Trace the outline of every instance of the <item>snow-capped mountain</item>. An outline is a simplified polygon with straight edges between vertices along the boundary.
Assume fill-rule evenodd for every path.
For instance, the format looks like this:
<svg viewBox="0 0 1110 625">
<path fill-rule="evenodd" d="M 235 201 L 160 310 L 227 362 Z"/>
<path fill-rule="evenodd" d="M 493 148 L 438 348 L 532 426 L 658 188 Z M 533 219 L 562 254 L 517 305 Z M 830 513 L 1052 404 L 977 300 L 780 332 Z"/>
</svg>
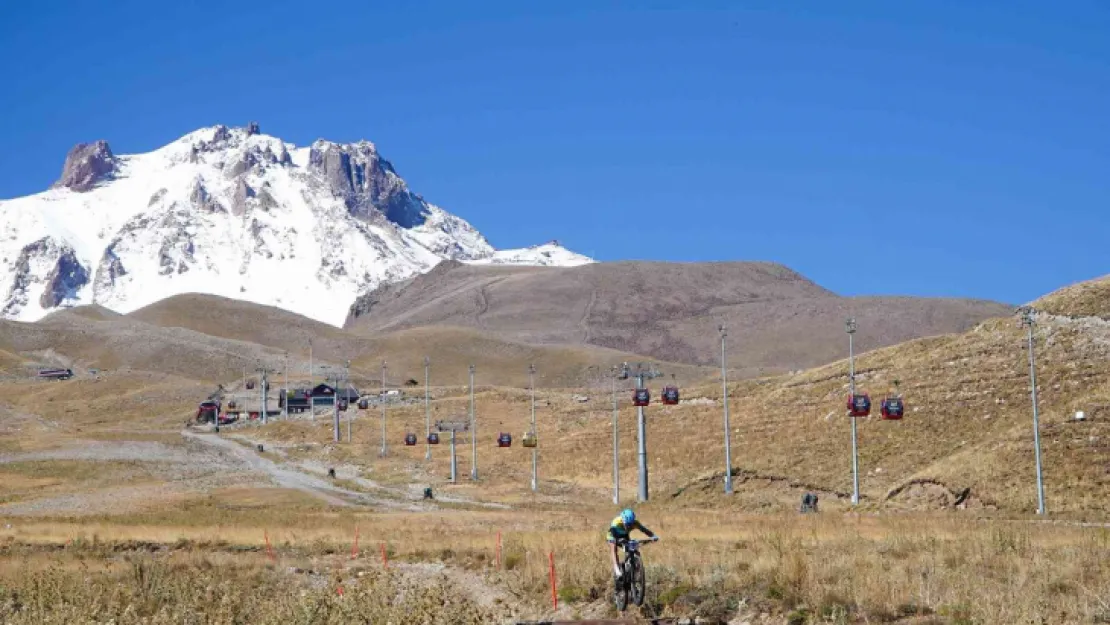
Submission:
<svg viewBox="0 0 1110 625">
<path fill-rule="evenodd" d="M 520 265 L 561 266 L 565 267 L 582 265 L 594 262 L 592 259 L 564 248 L 556 240 L 547 243 L 526 248 L 495 251 L 489 256 L 471 260 L 463 259 L 462 262 L 469 264 Z"/>
<path fill-rule="evenodd" d="M 320 140 L 301 148 L 262 133 L 254 122 L 244 128 L 212 127 L 195 131 L 153 152 L 116 156 L 105 141 L 78 145 L 67 155 L 62 177 L 49 191 L 0 203 L 0 315 L 31 322 L 58 308 L 95 303 L 124 314 L 172 295 L 191 292 L 212 294 L 280 307 L 330 324 L 341 325 L 353 300 L 364 291 L 426 271 L 447 258 L 472 263 L 570 266 L 593 262 L 552 242 L 526 249 L 496 251 L 472 225 L 415 195 L 369 141 L 341 144 Z"/>
</svg>

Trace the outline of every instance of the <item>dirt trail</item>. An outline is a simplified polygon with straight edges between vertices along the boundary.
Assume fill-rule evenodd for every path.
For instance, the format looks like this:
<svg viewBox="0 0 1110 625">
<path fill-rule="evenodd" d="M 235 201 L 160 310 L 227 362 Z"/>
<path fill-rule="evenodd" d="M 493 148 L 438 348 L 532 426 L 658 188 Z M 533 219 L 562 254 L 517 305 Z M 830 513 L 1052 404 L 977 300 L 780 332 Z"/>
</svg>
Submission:
<svg viewBox="0 0 1110 625">
<path fill-rule="evenodd" d="M 118 441 L 110 442 L 75 439 L 60 447 L 33 451 L 0 453 L 0 467 L 14 463 L 52 461 L 105 462 L 137 462 L 137 468 L 116 484 L 98 488 L 81 484 L 78 491 L 65 493 L 22 492 L 20 499 L 0 505 L 0 515 L 21 516 L 56 515 L 79 516 L 93 514 L 118 513 L 133 508 L 139 508 L 191 493 L 209 491 L 218 488 L 242 485 L 252 478 L 236 471 L 239 466 L 204 446 L 186 444 L 182 446 L 140 441 Z"/>
<path fill-rule="evenodd" d="M 491 509 L 511 509 L 511 506 L 502 503 L 478 501 L 466 496 L 449 494 L 442 491 L 435 493 L 435 499 L 430 502 L 423 499 L 424 484 L 431 481 L 428 475 L 420 469 L 414 470 L 412 477 L 417 482 L 403 487 L 383 485 L 360 475 L 360 467 L 352 464 L 327 464 L 321 461 L 312 459 L 305 459 L 296 462 L 296 468 L 300 470 L 316 476 L 325 476 L 329 467 L 334 469 L 338 479 L 348 481 L 368 490 L 376 490 L 393 496 L 398 499 L 411 501 L 416 509 L 423 510 L 435 509 L 437 503 L 447 503 L 478 506 Z M 265 445 L 267 441 L 254 439 L 245 435 L 233 434 L 225 437 L 242 442 L 252 447 L 260 443 Z M 267 449 L 282 457 L 287 455 L 280 447 L 266 445 Z"/>
<path fill-rule="evenodd" d="M 202 434 L 185 430 L 183 436 L 218 449 L 238 462 L 253 470 L 266 474 L 282 487 L 299 490 L 317 497 L 332 505 L 345 506 L 356 504 L 417 511 L 426 509 L 426 506 L 402 503 L 397 501 L 375 497 L 364 493 L 339 487 L 331 483 L 326 479 L 281 466 L 234 441 L 211 434 Z"/>
</svg>

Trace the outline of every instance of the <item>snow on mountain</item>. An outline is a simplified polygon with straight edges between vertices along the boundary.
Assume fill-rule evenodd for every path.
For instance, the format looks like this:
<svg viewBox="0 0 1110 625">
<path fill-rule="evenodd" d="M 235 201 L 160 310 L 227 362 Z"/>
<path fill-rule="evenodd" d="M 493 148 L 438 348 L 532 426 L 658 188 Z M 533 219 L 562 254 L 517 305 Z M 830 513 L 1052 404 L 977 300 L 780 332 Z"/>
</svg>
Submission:
<svg viewBox="0 0 1110 625">
<path fill-rule="evenodd" d="M 563 247 L 555 240 L 547 243 L 520 249 L 497 251 L 487 257 L 471 260 L 461 261 L 468 264 L 564 266 L 568 267 L 588 264 L 595 261 L 585 256 L 571 251 Z"/>
<path fill-rule="evenodd" d="M 95 303 L 124 314 L 173 295 L 191 292 L 206 293 L 280 307 L 330 324 L 341 325 L 353 300 L 365 291 L 424 272 L 446 259 L 488 264 L 571 265 L 593 262 L 554 243 L 518 250 L 496 251 L 472 225 L 415 195 L 369 141 L 341 144 L 320 140 L 301 148 L 262 133 L 254 123 L 244 128 L 212 127 L 195 131 L 153 152 L 134 155 L 114 155 L 105 141 L 78 145 L 68 154 L 61 179 L 47 192 L 0 202 L 0 315 L 31 322 L 58 308 Z"/>
</svg>

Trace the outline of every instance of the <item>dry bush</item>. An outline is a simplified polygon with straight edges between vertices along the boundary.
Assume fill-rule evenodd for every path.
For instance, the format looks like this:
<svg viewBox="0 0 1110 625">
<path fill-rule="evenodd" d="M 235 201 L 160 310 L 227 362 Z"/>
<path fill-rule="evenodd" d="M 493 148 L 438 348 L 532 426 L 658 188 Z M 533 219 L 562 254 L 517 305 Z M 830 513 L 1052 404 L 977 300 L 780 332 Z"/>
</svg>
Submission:
<svg viewBox="0 0 1110 625">
<path fill-rule="evenodd" d="M 481 609 L 442 579 L 423 586 L 385 571 L 367 571 L 363 578 L 298 581 L 264 566 L 224 561 L 219 567 L 204 558 L 178 562 L 147 556 L 132 556 L 127 565 L 116 570 L 85 564 L 74 570 L 55 565 L 44 570 L 20 571 L 0 577 L 0 622 L 37 625 L 99 623 L 158 625 L 244 623 L 311 623 L 316 624 L 379 623 L 474 624 L 491 622 L 492 615 Z"/>
<path fill-rule="evenodd" d="M 899 622 L 978 623 L 1090 623 L 1110 616 L 1110 530 L 1037 523 L 965 519 L 947 515 L 891 517 L 822 516 L 735 516 L 713 511 L 668 511 L 643 508 L 640 515 L 664 540 L 644 548 L 649 587 L 642 616 L 698 616 L 711 622 L 765 612 L 795 623 Z M 246 511 L 233 525 L 219 528 L 97 525 L 95 536 L 74 541 L 60 552 L 48 546 L 82 525 L 57 523 L 23 527 L 19 540 L 0 549 L 0 597 L 25 596 L 28 588 L 67 588 L 75 607 L 62 602 L 44 614 L 80 614 L 91 606 L 154 606 L 165 611 L 171 608 L 146 599 L 149 587 L 220 622 L 241 610 L 261 610 L 269 618 L 317 609 L 340 623 L 357 592 L 348 588 L 345 603 L 333 601 L 334 591 L 299 585 L 294 593 L 272 590 L 282 578 L 266 565 L 261 517 L 251 529 Z M 478 585 L 499 590 L 516 613 L 549 616 L 548 553 L 554 551 L 561 603 L 569 610 L 611 615 L 612 580 L 602 535 L 605 510 L 580 513 L 470 512 L 360 515 L 306 514 L 289 528 L 269 527 L 280 570 L 306 562 L 348 560 L 355 523 L 361 527 L 362 554 L 355 564 L 378 571 L 378 543 L 387 540 L 390 560 L 398 571 L 421 562 L 439 562 Z M 93 574 L 72 568 L 57 570 L 65 560 L 110 563 L 137 551 L 152 551 L 163 569 L 153 569 L 149 580 L 131 567 Z M 258 597 L 272 597 L 270 607 L 221 594 L 248 583 Z M 389 606 L 377 606 L 368 597 L 362 611 L 388 620 Z M 497 530 L 503 533 L 502 568 L 493 562 Z M 194 600 L 202 588 L 214 598 L 203 605 Z M 61 622 L 26 620 L 13 611 L 6 622 Z M 395 583 L 387 575 L 359 583 Z M 19 579 L 27 571 L 37 572 L 36 582 Z M 123 590 L 107 591 L 117 581 L 125 582 Z M 142 542 L 147 534 L 162 544 Z M 182 616 L 186 607 L 167 615 Z"/>
<path fill-rule="evenodd" d="M 797 623 L 890 622 L 913 617 L 932 617 L 953 623 L 1057 623 L 1086 622 L 1110 616 L 1110 568 L 1105 564 L 1110 553 L 1110 532 L 1100 529 L 1066 529 L 1000 522 L 962 522 L 932 519 L 883 519 L 857 523 L 843 519 L 777 519 L 754 520 L 731 542 L 673 522 L 663 541 L 644 550 L 649 582 L 644 616 L 694 616 L 723 622 L 740 611 L 767 611 Z M 610 600 L 612 579 L 602 542 L 594 535 L 561 535 L 555 536 L 526 536 L 506 543 L 506 554 L 513 554 L 514 567 L 499 574 L 500 581 L 520 598 L 528 596 L 539 605 L 548 594 L 546 550 L 555 549 L 562 599 L 585 603 Z"/>
</svg>

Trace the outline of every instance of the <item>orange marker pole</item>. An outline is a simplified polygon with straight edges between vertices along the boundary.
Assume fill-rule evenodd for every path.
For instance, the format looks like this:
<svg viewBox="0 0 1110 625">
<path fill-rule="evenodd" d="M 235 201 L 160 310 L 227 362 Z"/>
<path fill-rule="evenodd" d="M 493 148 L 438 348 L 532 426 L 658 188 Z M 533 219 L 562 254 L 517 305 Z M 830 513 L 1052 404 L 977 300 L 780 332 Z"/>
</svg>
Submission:
<svg viewBox="0 0 1110 625">
<path fill-rule="evenodd" d="M 351 559 L 356 559 L 359 554 L 359 528 L 356 524 L 355 532 L 354 541 L 351 554 Z"/>
<path fill-rule="evenodd" d="M 496 552 L 495 560 L 496 562 L 496 566 L 499 570 L 501 568 L 502 548 L 501 532 L 500 529 L 497 533 Z"/>
<path fill-rule="evenodd" d="M 276 562 L 276 558 L 269 539 L 268 536 L 268 531 L 264 530 L 264 536 L 266 545 L 267 553 L 272 562 L 273 561 Z"/>
<path fill-rule="evenodd" d="M 386 568 L 388 568 L 387 554 L 385 542 L 383 541 L 380 545 L 381 555 L 383 566 Z"/>
<path fill-rule="evenodd" d="M 553 609 L 558 610 L 558 605 L 557 592 L 556 577 L 553 550 L 549 554 L 549 570 L 552 600 L 553 604 Z"/>
</svg>

